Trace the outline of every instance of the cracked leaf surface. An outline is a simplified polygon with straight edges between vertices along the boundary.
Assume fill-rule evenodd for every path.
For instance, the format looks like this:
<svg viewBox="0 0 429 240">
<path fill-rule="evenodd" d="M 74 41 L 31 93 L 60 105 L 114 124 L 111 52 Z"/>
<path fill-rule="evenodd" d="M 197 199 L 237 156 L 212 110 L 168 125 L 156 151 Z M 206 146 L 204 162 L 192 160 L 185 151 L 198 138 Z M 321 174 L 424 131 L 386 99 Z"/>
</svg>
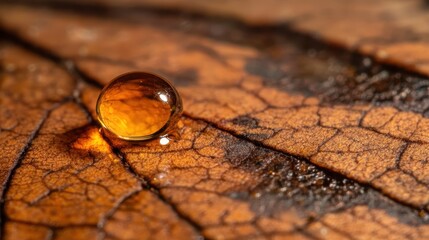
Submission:
<svg viewBox="0 0 429 240">
<path fill-rule="evenodd" d="M 315 66 L 310 72 L 294 70 L 295 59 L 276 57 L 267 49 L 248 44 L 220 41 L 200 30 L 190 33 L 180 28 L 174 30 L 175 18 L 168 15 L 161 28 L 151 26 L 154 16 L 147 17 L 139 23 L 120 16 L 107 20 L 100 17 L 74 14 L 51 9 L 34 9 L 4 5 L 0 21 L 3 27 L 23 40 L 63 61 L 68 60 L 68 72 L 48 61 L 48 67 L 65 75 L 60 79 L 70 79 L 69 90 L 51 99 L 41 99 L 37 106 L 49 103 L 45 114 L 35 115 L 35 119 L 42 119 L 42 124 L 33 123 L 25 133 L 30 143 L 26 149 L 25 140 L 14 150 L 5 159 L 17 159 L 18 166 L 4 165 L 5 172 L 14 169 L 5 197 L 4 231 L 9 238 L 32 231 L 53 238 L 66 238 L 77 231 L 82 239 L 94 237 L 113 238 L 146 238 L 202 236 L 209 239 L 266 238 L 292 238 L 301 239 L 324 238 L 365 238 L 369 236 L 392 239 L 401 235 L 389 235 L 381 230 L 387 222 L 392 229 L 403 229 L 410 239 L 424 239 L 428 232 L 425 219 L 428 197 L 427 191 L 425 117 L 419 111 L 407 112 L 393 104 L 376 105 L 364 100 L 351 104 L 325 98 L 315 90 L 305 89 L 298 84 L 301 79 L 317 84 L 325 80 L 316 77 L 335 73 L 353 79 L 359 78 L 359 68 L 343 63 L 334 65 L 337 70 L 326 73 L 324 55 L 315 58 L 293 49 L 293 42 L 278 49 Z M 157 143 L 133 144 L 103 137 L 92 120 L 99 88 L 119 73 L 142 69 L 160 72 L 174 81 L 184 99 L 185 115 L 179 138 L 167 146 L 161 146 Z M 2 54 L 5 70 L 11 62 L 14 54 Z M 18 76 L 10 67 L 4 74 L 6 79 Z M 83 82 L 70 65 L 71 60 L 87 82 Z M 7 101 L 9 93 L 16 93 L 12 86 L 3 90 Z M 351 231 L 355 222 L 366 226 L 355 232 Z M 49 85 L 41 91 L 66 88 Z M 23 87 L 35 82 L 22 77 Z M 339 218 L 343 223 L 341 231 L 335 225 Z M 10 125 L 14 118 L 2 121 L 2 125 Z M 26 110 L 12 109 L 8 110 L 24 114 Z M 49 84 L 67 84 L 64 80 Z M 21 158 L 18 153 L 21 148 L 25 150 Z M 0 133 L 8 132 L 7 126 Z M 10 134 L 5 139 L 14 139 Z"/>
</svg>

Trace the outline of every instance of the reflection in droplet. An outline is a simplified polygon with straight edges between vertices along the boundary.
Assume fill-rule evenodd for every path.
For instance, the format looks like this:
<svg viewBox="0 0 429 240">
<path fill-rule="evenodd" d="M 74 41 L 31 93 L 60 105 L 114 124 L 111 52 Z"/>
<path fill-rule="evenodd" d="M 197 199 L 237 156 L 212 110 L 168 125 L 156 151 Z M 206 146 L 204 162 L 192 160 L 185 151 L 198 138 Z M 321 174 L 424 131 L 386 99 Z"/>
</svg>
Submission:
<svg viewBox="0 0 429 240">
<path fill-rule="evenodd" d="M 160 142 L 161 145 L 165 145 L 169 144 L 170 141 L 168 137 L 161 137 L 159 142 Z"/>
<path fill-rule="evenodd" d="M 121 139 L 130 140 L 143 140 L 152 139 L 161 135 L 172 128 L 177 122 L 182 111 L 182 102 L 178 93 L 172 85 L 166 80 L 153 74 L 141 72 L 132 72 L 120 76 L 111 81 L 102 91 L 98 99 L 96 108 L 99 121 L 103 127 Z M 163 145 L 168 144 L 169 139 L 161 139 L 160 143 Z"/>
<path fill-rule="evenodd" d="M 165 94 L 161 93 L 159 95 L 160 99 L 164 102 L 168 102 L 168 98 Z"/>
</svg>

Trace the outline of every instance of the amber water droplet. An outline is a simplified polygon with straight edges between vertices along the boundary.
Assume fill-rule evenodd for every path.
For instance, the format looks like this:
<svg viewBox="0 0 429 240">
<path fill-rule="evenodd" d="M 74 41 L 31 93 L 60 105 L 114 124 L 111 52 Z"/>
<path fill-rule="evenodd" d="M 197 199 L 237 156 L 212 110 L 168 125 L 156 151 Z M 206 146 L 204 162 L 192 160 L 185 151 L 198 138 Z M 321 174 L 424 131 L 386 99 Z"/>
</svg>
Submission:
<svg viewBox="0 0 429 240">
<path fill-rule="evenodd" d="M 171 128 L 175 126 L 182 112 L 182 102 L 178 93 L 172 84 L 164 78 L 150 73 L 142 72 L 131 72 L 119 76 L 114 79 L 107 85 L 103 89 L 97 101 L 96 109 L 99 121 L 103 127 L 121 139 L 130 140 L 148 140 L 165 134 Z"/>
</svg>

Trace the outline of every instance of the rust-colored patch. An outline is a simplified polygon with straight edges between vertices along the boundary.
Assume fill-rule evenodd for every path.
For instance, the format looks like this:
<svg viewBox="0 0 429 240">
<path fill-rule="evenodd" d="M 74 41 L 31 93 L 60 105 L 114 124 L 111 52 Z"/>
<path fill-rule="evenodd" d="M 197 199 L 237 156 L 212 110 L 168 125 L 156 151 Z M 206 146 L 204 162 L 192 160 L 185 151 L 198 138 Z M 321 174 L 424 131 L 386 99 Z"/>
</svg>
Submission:
<svg viewBox="0 0 429 240">
<path fill-rule="evenodd" d="M 6 173 L 4 183 L 3 230 L 8 238 L 23 238 L 32 232 L 43 237 L 54 236 L 85 238 L 134 238 L 154 236 L 158 238 L 180 238 L 201 237 L 218 239 L 255 238 L 339 238 L 352 236 L 358 238 L 388 238 L 387 232 L 379 226 L 391 224 L 393 230 L 408 232 L 404 236 L 414 239 L 424 239 L 428 232 L 426 222 L 428 174 L 426 170 L 427 120 L 422 114 L 404 111 L 390 105 L 381 106 L 370 101 L 348 104 L 336 99 L 329 100 L 297 83 L 303 78 L 316 82 L 343 77 L 358 78 L 357 70 L 344 67 L 334 71 L 343 74 L 332 76 L 324 69 L 323 59 L 315 60 L 287 45 L 283 48 L 302 61 L 313 64 L 314 68 L 307 72 L 293 71 L 295 60 L 279 61 L 266 51 L 247 45 L 221 41 L 168 27 L 155 27 L 149 24 L 68 13 L 50 9 L 34 9 L 2 5 L 0 20 L 2 27 L 29 44 L 66 62 L 66 71 L 57 64 L 32 55 L 22 49 L 8 45 L 3 46 L 2 57 L 1 122 L 0 134 L 6 145 L 0 170 Z M 184 99 L 185 115 L 182 119 L 177 138 L 164 146 L 155 141 L 131 144 L 102 134 L 93 120 L 95 102 L 101 86 L 123 71 L 142 69 L 155 71 L 168 76 L 174 81 Z M 43 65 L 46 73 L 32 73 L 34 63 Z M 300 87 L 283 87 L 283 81 Z M 329 78 L 317 79 L 318 73 Z M 360 227 L 353 231 L 355 221 Z M 342 230 L 335 229 L 340 221 Z M 378 236 L 370 231 L 381 231 Z"/>
</svg>

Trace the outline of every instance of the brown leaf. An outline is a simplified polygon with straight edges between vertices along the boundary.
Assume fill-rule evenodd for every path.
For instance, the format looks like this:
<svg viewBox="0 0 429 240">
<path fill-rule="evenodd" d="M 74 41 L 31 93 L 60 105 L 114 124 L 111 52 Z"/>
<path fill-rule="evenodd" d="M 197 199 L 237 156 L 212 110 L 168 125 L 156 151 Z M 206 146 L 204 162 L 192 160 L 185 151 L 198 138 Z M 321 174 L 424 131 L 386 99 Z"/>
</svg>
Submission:
<svg viewBox="0 0 429 240">
<path fill-rule="evenodd" d="M 148 233 L 161 237 L 189 236 L 194 234 L 192 229 L 185 223 L 180 221 L 167 205 L 142 188 L 140 180 L 126 171 L 118 158 L 103 139 L 96 128 L 88 126 L 87 113 L 71 97 L 74 87 L 73 79 L 62 69 L 49 62 L 8 44 L 2 44 L 2 61 L 7 63 L 6 70 L 2 75 L 2 109 L 14 112 L 7 121 L 15 121 L 15 125 L 8 128 L 3 127 L 1 133 L 6 141 L 3 147 L 2 155 L 9 165 L 2 167 L 3 171 L 10 170 L 10 174 L 5 176 L 3 187 L 7 194 L 4 207 L 7 220 L 5 227 L 5 235 L 10 239 L 45 238 L 53 234 L 66 238 L 83 239 L 100 234 L 109 236 L 116 225 L 110 221 L 120 214 L 121 205 L 135 194 L 141 194 L 140 205 L 153 206 L 168 219 L 164 226 L 167 230 L 179 228 L 175 231 L 158 233 L 158 226 L 152 226 L 150 217 L 153 213 L 141 210 L 140 216 L 149 217 L 139 221 L 145 225 Z M 40 233 L 40 237 L 33 236 L 34 232 Z"/>
<path fill-rule="evenodd" d="M 295 30 L 318 36 L 328 42 L 348 48 L 355 48 L 362 53 L 370 55 L 383 62 L 390 63 L 416 71 L 426 75 L 429 75 L 429 60 L 427 52 L 429 51 L 427 23 L 429 19 L 427 13 L 428 3 L 420 0 L 403 1 L 397 0 L 393 1 L 385 0 L 375 2 L 370 0 L 352 0 L 347 2 L 339 0 L 328 0 L 321 4 L 316 0 L 303 2 L 294 0 L 269 0 L 262 3 L 257 0 L 235 0 L 220 4 L 212 1 L 184 0 L 168 0 L 164 1 L 150 0 L 146 1 L 130 0 L 126 3 L 119 4 L 115 1 L 100 1 L 104 4 L 117 7 L 143 7 L 148 6 L 163 9 L 179 9 L 218 16 L 229 17 L 243 21 L 251 25 L 260 26 L 276 26 L 284 24 Z M 84 5 L 89 1 L 82 1 Z M 244 10 L 242 6 L 247 6 Z"/>
<path fill-rule="evenodd" d="M 213 23 L 203 20 L 189 32 L 187 28 L 175 28 L 178 22 L 176 16 L 167 16 L 154 28 L 159 16 L 145 16 L 141 23 L 123 16 L 112 15 L 109 19 L 53 10 L 3 5 L 1 10 L 0 21 L 11 38 L 19 38 L 28 49 L 42 55 L 38 57 L 9 44 L 3 47 L 4 76 L 1 103 L 17 116 L 28 117 L 26 105 L 18 107 L 11 95 L 31 87 L 35 83 L 10 67 L 20 61 L 27 75 L 32 63 L 43 64 L 51 72 L 63 75 L 31 73 L 36 79 L 44 77 L 47 84 L 40 89 L 44 98 L 31 103 L 47 107 L 28 121 L 38 119 L 40 124 L 23 122 L 9 128 L 9 120 L 1 120 L 2 130 L 8 151 L 3 156 L 10 164 L 0 167 L 11 175 L 4 180 L 6 193 L 3 220 L 6 236 L 10 238 L 26 238 L 32 230 L 41 236 L 92 238 L 96 236 L 110 238 L 187 238 L 200 235 L 206 238 L 298 238 L 398 238 L 403 235 L 387 235 L 384 228 L 403 230 L 410 239 L 424 239 L 427 233 L 425 208 L 428 202 L 425 148 L 426 144 L 424 109 L 415 95 L 415 113 L 402 111 L 411 107 L 409 102 L 390 98 L 390 89 L 377 85 L 383 78 L 384 66 L 375 65 L 367 70 L 369 87 L 357 82 L 357 89 L 362 88 L 361 99 L 352 99 L 349 105 L 340 100 L 343 95 L 328 94 L 331 88 L 349 93 L 354 90 L 344 80 L 358 82 L 361 71 L 348 57 L 338 56 L 332 52 L 307 55 L 300 44 L 280 39 L 280 44 L 266 48 L 254 47 L 259 43 L 245 40 L 255 36 L 251 31 L 238 32 L 242 37 L 226 43 L 207 32 Z M 100 88 L 120 72 L 143 69 L 159 72 L 170 77 L 175 83 L 184 99 L 185 115 L 179 137 L 165 147 L 155 141 L 139 144 L 133 144 L 101 136 L 93 120 L 95 102 Z M 27 129 L 22 140 L 9 133 L 10 128 Z M 417 95 L 419 77 L 405 75 L 411 79 L 409 85 Z M 223 31 L 236 32 L 234 26 L 224 24 Z M 320 76 L 335 77 L 327 86 Z M 382 98 L 388 99 L 384 105 L 370 102 Z M 364 225 L 354 232 L 355 222 Z M 65 89 L 63 95 L 49 91 Z M 52 58 L 56 63 L 44 60 L 42 56 Z M 313 66 L 306 70 L 296 68 L 308 65 Z M 369 101 L 363 97 L 371 93 Z M 54 85 L 61 83 L 69 87 Z M 367 89 L 378 89 L 372 93 Z"/>
</svg>

